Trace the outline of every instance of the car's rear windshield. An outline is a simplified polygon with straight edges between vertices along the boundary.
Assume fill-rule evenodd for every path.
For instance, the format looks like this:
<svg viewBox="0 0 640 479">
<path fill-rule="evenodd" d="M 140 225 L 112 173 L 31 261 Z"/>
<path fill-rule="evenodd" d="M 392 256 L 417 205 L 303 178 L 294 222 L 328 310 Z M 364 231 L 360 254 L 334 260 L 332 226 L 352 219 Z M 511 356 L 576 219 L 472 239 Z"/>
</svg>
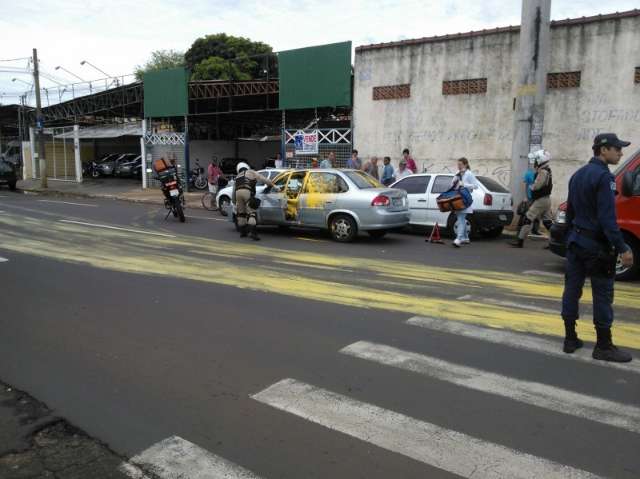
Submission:
<svg viewBox="0 0 640 479">
<path fill-rule="evenodd" d="M 344 174 L 360 189 L 384 188 L 384 186 L 372 177 L 362 172 L 356 171 L 344 171 Z"/>
<path fill-rule="evenodd" d="M 496 181 L 491 178 L 486 177 L 482 176 L 478 176 L 477 178 L 485 187 L 488 191 L 496 193 L 509 193 L 509 190 L 507 189 Z"/>
</svg>

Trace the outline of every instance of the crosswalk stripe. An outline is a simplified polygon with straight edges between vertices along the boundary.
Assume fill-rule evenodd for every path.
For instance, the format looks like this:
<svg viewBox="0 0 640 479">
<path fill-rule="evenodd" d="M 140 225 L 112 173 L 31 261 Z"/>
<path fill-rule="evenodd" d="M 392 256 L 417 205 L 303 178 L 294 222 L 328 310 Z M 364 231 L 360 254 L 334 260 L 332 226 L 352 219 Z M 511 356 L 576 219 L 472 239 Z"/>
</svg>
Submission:
<svg viewBox="0 0 640 479">
<path fill-rule="evenodd" d="M 459 300 L 468 300 L 477 301 L 489 304 L 500 306 L 505 306 L 510 308 L 514 308 L 556 315 L 559 311 L 550 308 L 546 308 L 528 304 L 524 303 L 520 303 L 513 301 L 507 301 L 484 297 L 481 298 L 476 296 L 470 295 L 466 295 L 456 298 Z"/>
<path fill-rule="evenodd" d="M 177 436 L 173 436 L 155 444 L 141 453 L 132 458 L 128 461 L 148 473 L 155 479 L 175 479 L 179 478 L 190 479 L 261 479 L 253 473 L 188 441 Z M 133 479 L 141 479 L 145 477 L 137 468 L 125 463 L 119 469 Z"/>
<path fill-rule="evenodd" d="M 448 321 L 435 318 L 419 317 L 412 317 L 407 322 L 408 324 L 435 331 L 449 333 L 519 349 L 523 349 L 546 355 L 584 362 L 598 366 L 618 369 L 633 373 L 640 374 L 640 362 L 622 363 L 616 363 L 592 360 L 591 349 L 587 346 L 571 354 L 562 353 L 561 347 L 562 343 L 559 339 L 554 341 L 521 333 L 517 333 L 501 329 L 482 327 L 456 321 Z"/>
<path fill-rule="evenodd" d="M 449 472 L 463 476 L 478 479 L 494 479 L 506 477 L 513 479 L 530 479 L 537 478 L 554 479 L 569 478 L 578 479 L 599 477 L 590 473 L 476 438 L 366 403 L 292 379 L 285 379 L 252 396 L 258 401 L 334 430 Z"/>
<path fill-rule="evenodd" d="M 640 434 L 640 408 L 608 400 L 598 398 L 535 382 L 522 380 L 448 362 L 443 360 L 381 344 L 361 341 L 343 348 L 340 352 L 348 355 L 420 374 L 486 393 L 493 394 L 531 405 L 624 429 Z"/>
</svg>

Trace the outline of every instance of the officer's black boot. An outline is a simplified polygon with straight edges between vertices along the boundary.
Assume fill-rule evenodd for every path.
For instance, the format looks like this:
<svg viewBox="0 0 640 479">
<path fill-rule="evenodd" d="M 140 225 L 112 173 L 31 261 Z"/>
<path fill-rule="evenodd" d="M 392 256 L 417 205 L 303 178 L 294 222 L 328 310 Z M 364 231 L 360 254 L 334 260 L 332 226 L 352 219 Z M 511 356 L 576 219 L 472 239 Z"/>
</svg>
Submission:
<svg viewBox="0 0 640 479">
<path fill-rule="evenodd" d="M 523 248 L 524 244 L 524 240 L 522 239 L 517 239 L 509 244 L 511 246 L 515 248 Z"/>
<path fill-rule="evenodd" d="M 543 223 L 545 227 L 549 232 L 552 226 L 553 226 L 553 222 L 550 220 L 543 220 Z"/>
<path fill-rule="evenodd" d="M 565 353 L 570 354 L 574 352 L 579 348 L 583 347 L 583 341 L 578 338 L 575 328 L 577 323 L 574 321 L 567 321 L 566 319 L 564 323 L 565 327 L 565 337 L 564 341 L 563 350 Z"/>
<path fill-rule="evenodd" d="M 596 327 L 597 341 L 592 354 L 593 359 L 615 362 L 629 362 L 632 360 L 632 356 L 627 352 L 616 347 L 612 342 L 611 329 L 609 328 L 604 328 Z"/>
<path fill-rule="evenodd" d="M 248 233 L 248 226 L 246 225 L 244 225 L 240 227 L 240 237 L 245 238 L 243 237 L 247 237 Z"/>
<path fill-rule="evenodd" d="M 257 227 L 256 225 L 252 225 L 250 228 L 250 235 L 251 239 L 255 241 L 259 241 L 260 239 L 257 233 Z"/>
</svg>

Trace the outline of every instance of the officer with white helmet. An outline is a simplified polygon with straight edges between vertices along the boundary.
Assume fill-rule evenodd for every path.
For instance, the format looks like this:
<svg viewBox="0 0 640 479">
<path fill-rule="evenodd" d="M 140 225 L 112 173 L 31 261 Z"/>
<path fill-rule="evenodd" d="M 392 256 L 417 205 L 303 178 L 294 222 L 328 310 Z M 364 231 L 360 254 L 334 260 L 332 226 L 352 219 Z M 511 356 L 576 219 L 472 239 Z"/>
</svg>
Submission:
<svg viewBox="0 0 640 479">
<path fill-rule="evenodd" d="M 526 214 L 523 227 L 521 228 L 517 240 L 511 245 L 521 249 L 524 245 L 524 241 L 530 233 L 535 220 L 541 220 L 545 227 L 549 230 L 552 224 L 551 203 L 550 198 L 553 186 L 552 174 L 549 164 L 551 157 L 549 152 L 541 149 L 532 153 L 530 156 L 534 161 L 534 166 L 536 171 L 534 181 L 531 187 L 531 192 L 532 202 Z"/>
<path fill-rule="evenodd" d="M 244 162 L 239 162 L 236 168 L 237 172 L 233 192 L 232 199 L 236 206 L 236 211 L 238 226 L 240 230 L 240 236 L 245 237 L 249 234 L 252 239 L 256 241 L 260 239 L 257 234 L 257 225 L 256 212 L 260 204 L 260 200 L 255 197 L 257 183 L 263 183 L 275 188 L 277 188 L 271 180 L 251 169 L 249 165 Z"/>
</svg>

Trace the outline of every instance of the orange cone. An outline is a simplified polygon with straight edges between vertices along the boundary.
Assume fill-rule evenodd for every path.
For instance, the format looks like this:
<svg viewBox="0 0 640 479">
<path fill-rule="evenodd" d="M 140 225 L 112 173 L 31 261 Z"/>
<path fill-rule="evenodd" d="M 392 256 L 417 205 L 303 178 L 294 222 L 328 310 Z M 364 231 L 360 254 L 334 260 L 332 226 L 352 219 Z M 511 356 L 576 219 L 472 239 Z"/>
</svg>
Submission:
<svg viewBox="0 0 640 479">
<path fill-rule="evenodd" d="M 441 238 L 440 229 L 438 224 L 437 221 L 431 232 L 429 236 L 425 241 L 429 243 L 445 244 L 444 243 L 444 242 Z"/>
</svg>

